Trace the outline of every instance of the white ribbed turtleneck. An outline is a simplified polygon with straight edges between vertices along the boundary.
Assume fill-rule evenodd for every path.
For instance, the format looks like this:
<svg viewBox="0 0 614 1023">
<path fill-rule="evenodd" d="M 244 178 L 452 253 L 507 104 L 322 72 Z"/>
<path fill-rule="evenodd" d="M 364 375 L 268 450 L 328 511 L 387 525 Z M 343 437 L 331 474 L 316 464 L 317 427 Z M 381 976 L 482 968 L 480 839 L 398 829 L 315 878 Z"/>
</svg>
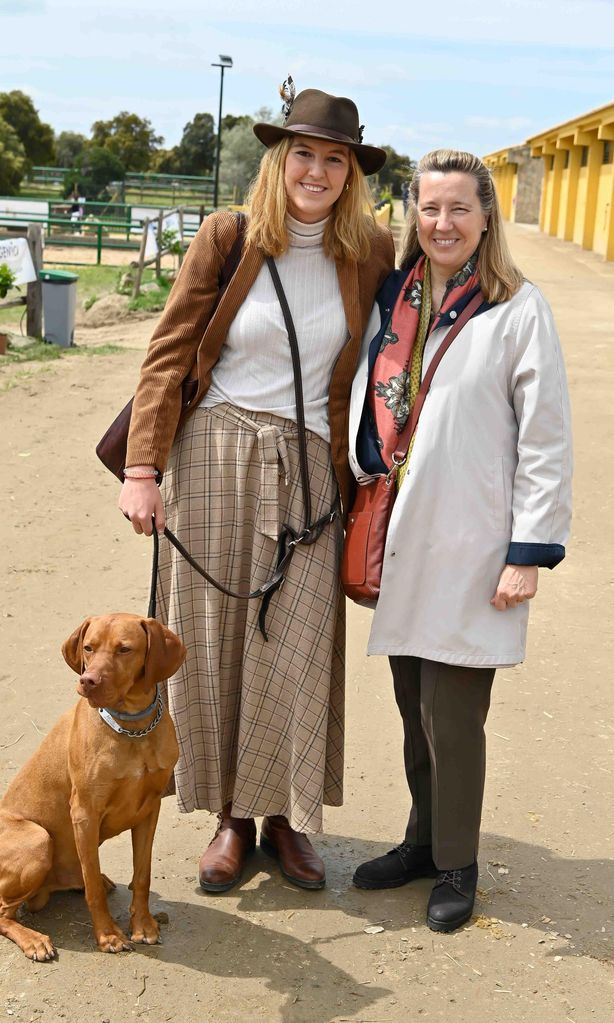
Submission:
<svg viewBox="0 0 614 1023">
<path fill-rule="evenodd" d="M 347 338 L 347 328 L 334 260 L 324 254 L 323 239 L 326 220 L 313 224 L 304 224 L 287 215 L 289 248 L 276 262 L 295 325 L 300 352 L 306 427 L 329 441 L 328 392 L 333 366 Z M 219 359 L 212 372 L 211 386 L 202 403 L 205 408 L 226 402 L 247 410 L 268 411 L 285 418 L 296 420 L 293 377 L 290 349 L 281 309 L 268 268 L 265 263 L 232 323 Z"/>
</svg>

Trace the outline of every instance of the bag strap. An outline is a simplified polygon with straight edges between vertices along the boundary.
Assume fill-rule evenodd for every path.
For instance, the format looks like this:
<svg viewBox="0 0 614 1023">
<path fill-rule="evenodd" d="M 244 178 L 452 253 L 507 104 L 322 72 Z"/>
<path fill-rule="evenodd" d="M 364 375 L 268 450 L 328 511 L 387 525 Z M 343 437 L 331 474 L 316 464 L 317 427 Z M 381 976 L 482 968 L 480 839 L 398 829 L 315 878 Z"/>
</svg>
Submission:
<svg viewBox="0 0 614 1023">
<path fill-rule="evenodd" d="M 304 525 L 306 529 L 311 521 L 311 498 L 307 452 L 306 445 L 304 407 L 300 355 L 296 333 L 291 313 L 274 258 L 267 255 L 266 260 L 280 304 L 288 336 L 292 360 L 299 449 L 299 461 L 305 520 Z"/>
<path fill-rule="evenodd" d="M 241 259 L 244 241 L 247 225 L 247 217 L 243 212 L 237 211 L 235 215 L 237 220 L 237 232 L 236 237 L 220 271 L 219 280 L 219 291 L 217 305 L 221 297 L 231 280 Z"/>
<path fill-rule="evenodd" d="M 467 304 L 447 333 L 432 359 L 422 381 L 410 415 L 405 426 L 399 435 L 397 445 L 392 457 L 394 466 L 401 466 L 407 457 L 412 437 L 417 427 L 420 415 L 435 372 L 444 355 L 458 334 L 484 301 L 484 296 L 480 290 Z"/>
</svg>

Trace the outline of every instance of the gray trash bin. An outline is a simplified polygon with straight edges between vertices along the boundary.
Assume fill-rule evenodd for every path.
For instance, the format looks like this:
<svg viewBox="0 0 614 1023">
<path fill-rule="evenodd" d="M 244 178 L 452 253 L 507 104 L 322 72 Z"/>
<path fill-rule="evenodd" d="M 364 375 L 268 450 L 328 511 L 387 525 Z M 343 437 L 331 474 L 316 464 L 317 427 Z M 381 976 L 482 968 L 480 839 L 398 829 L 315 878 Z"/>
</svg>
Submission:
<svg viewBox="0 0 614 1023">
<path fill-rule="evenodd" d="M 43 312 L 44 324 L 44 336 L 46 341 L 65 347 L 69 347 L 73 345 L 78 275 L 68 271 L 52 270 L 40 270 L 39 275 L 42 285 Z"/>
</svg>

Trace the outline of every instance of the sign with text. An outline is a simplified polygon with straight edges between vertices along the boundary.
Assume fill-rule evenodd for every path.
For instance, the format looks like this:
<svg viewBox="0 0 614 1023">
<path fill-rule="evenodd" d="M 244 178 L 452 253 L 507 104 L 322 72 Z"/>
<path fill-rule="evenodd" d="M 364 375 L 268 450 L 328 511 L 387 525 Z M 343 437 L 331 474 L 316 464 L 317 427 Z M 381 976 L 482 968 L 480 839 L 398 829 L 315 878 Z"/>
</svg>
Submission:
<svg viewBox="0 0 614 1023">
<path fill-rule="evenodd" d="M 6 264 L 15 275 L 14 286 L 24 285 L 36 281 L 37 277 L 26 238 L 13 239 L 0 241 L 0 264 Z"/>
</svg>

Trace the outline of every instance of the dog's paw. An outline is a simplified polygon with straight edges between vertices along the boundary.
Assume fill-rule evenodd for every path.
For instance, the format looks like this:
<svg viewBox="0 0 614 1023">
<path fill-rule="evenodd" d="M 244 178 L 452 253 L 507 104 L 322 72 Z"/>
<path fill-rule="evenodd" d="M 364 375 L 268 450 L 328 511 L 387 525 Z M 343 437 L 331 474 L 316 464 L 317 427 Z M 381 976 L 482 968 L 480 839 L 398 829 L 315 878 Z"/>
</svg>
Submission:
<svg viewBox="0 0 614 1023">
<path fill-rule="evenodd" d="M 132 951 L 133 946 L 129 940 L 118 927 L 113 930 L 113 931 L 97 935 L 97 941 L 99 949 L 104 952 L 115 953 L 126 951 Z"/>
<path fill-rule="evenodd" d="M 156 944 L 161 943 L 160 931 L 158 923 L 150 914 L 145 917 L 135 918 L 132 923 L 131 939 L 134 943 L 147 944 Z"/>
<path fill-rule="evenodd" d="M 56 958 L 57 953 L 48 935 L 30 931 L 30 935 L 24 943 L 22 949 L 25 955 L 30 959 L 36 962 L 41 962 L 50 961 Z"/>
</svg>

